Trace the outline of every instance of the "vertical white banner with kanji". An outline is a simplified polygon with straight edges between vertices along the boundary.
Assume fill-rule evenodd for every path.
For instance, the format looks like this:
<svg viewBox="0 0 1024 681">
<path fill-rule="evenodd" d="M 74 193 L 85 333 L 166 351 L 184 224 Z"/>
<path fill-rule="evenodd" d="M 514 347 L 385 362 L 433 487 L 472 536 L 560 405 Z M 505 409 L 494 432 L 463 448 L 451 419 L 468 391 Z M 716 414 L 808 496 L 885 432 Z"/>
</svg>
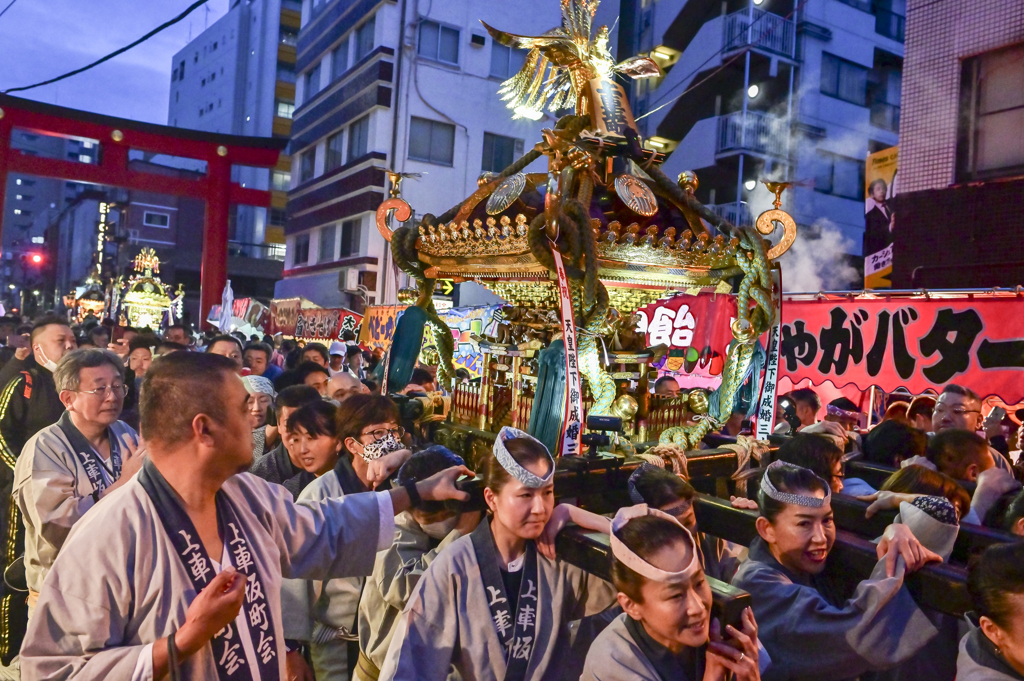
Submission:
<svg viewBox="0 0 1024 681">
<path fill-rule="evenodd" d="M 556 268 L 560 298 L 561 318 L 566 361 L 566 394 L 562 428 L 558 456 L 575 456 L 580 452 L 582 429 L 582 388 L 578 366 L 577 349 L 572 300 L 567 277 L 561 255 L 555 246 L 551 248 Z"/>
<path fill-rule="evenodd" d="M 781 309 L 782 291 L 780 270 L 776 269 L 772 273 L 773 286 L 776 290 L 775 324 L 770 329 L 764 373 L 756 415 L 756 440 L 766 440 L 773 431 L 775 424 L 775 407 L 777 392 L 782 318 Z"/>
</svg>

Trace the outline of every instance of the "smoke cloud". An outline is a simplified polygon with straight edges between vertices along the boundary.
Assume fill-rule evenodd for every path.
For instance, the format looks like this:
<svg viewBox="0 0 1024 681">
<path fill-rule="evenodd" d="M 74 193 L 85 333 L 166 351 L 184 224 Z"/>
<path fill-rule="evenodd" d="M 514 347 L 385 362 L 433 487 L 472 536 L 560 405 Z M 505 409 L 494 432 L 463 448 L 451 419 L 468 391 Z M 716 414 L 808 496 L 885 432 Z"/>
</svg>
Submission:
<svg viewBox="0 0 1024 681">
<path fill-rule="evenodd" d="M 849 263 L 847 255 L 853 251 L 854 244 L 842 234 L 836 225 L 826 218 L 821 218 L 809 228 L 800 229 L 796 240 L 792 246 L 779 260 L 783 273 L 782 280 L 784 292 L 811 292 L 835 290 L 860 289 L 858 272 Z"/>
</svg>

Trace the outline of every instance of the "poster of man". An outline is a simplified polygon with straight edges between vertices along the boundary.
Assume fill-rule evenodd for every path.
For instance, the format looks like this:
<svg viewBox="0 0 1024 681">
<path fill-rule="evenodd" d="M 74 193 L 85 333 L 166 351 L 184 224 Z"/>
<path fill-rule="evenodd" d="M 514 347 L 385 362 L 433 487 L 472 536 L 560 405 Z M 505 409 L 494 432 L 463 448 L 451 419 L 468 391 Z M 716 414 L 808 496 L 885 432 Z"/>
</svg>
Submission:
<svg viewBox="0 0 1024 681">
<path fill-rule="evenodd" d="M 891 288 L 893 230 L 895 219 L 892 209 L 892 200 L 896 193 L 896 182 L 898 147 L 892 147 L 868 155 L 865 174 L 866 195 L 865 204 L 865 230 L 863 246 L 864 259 L 865 289 Z"/>
</svg>

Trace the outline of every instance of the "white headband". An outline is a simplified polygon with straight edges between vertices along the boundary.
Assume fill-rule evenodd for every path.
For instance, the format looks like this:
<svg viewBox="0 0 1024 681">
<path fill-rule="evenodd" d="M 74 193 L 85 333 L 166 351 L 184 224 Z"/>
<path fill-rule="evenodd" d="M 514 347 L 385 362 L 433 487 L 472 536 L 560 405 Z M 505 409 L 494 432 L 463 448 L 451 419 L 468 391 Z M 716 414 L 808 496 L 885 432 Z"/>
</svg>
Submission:
<svg viewBox="0 0 1024 681">
<path fill-rule="evenodd" d="M 675 517 L 644 504 L 640 504 L 630 507 L 620 508 L 612 522 L 610 538 L 611 550 L 616 559 L 638 574 L 649 580 L 662 583 L 682 581 L 690 579 L 701 566 L 696 545 L 692 535 Z M 650 516 L 662 518 L 680 527 L 685 533 L 692 551 L 692 558 L 688 566 L 682 571 L 671 573 L 655 567 L 629 549 L 617 538 L 616 533 L 632 519 Z"/>
<path fill-rule="evenodd" d="M 555 463 L 548 450 L 540 441 L 525 432 L 512 427 L 506 426 L 500 430 L 494 443 L 493 452 L 498 461 L 509 474 L 527 487 L 535 489 L 542 487 L 552 480 L 555 470 Z M 539 477 L 522 467 L 513 457 L 504 445 L 505 440 L 520 438 L 530 439 L 540 445 L 548 455 L 551 464 L 547 475 L 543 478 Z"/>
<path fill-rule="evenodd" d="M 825 485 L 825 495 L 821 498 L 805 495 L 800 495 L 778 491 L 769 478 L 769 472 L 775 468 L 786 465 L 790 465 L 796 468 L 800 467 L 780 461 L 775 461 L 767 467 L 762 478 L 760 488 L 767 496 L 781 503 L 796 505 L 812 508 L 820 508 L 829 502 L 831 493 L 829 484 L 815 475 Z"/>
</svg>

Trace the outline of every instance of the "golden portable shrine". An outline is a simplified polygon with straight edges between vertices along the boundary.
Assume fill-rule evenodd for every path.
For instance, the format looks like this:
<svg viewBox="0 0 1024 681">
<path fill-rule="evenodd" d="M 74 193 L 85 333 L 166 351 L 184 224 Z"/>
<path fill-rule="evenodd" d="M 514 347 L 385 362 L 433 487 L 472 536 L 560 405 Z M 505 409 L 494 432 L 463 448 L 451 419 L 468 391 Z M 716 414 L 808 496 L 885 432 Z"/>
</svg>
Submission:
<svg viewBox="0 0 1024 681">
<path fill-rule="evenodd" d="M 158 331 L 163 325 L 174 323 L 174 317 L 181 318 L 184 292 L 181 286 L 173 294 L 170 285 L 164 283 L 159 276 L 160 261 L 153 248 L 143 248 L 134 260 L 134 273 L 125 283 L 120 276 L 114 285 L 116 295 L 112 307 L 121 325 L 129 325 L 137 329 L 148 328 Z"/>
<path fill-rule="evenodd" d="M 417 225 L 390 226 L 409 221 L 414 211 L 400 196 L 402 174 L 390 172 L 391 194 L 376 211 L 376 226 L 390 243 L 396 265 L 418 283 L 414 303 L 398 322 L 386 372 L 387 389 L 392 392 L 407 384 L 426 327 L 437 350 L 439 382 L 452 392 L 449 416 L 453 431 L 495 432 L 504 424 L 523 428 L 562 454 L 579 454 L 579 438 L 589 416 L 619 417 L 626 442 L 661 442 L 693 450 L 708 432 L 721 428 L 747 375 L 760 337 L 776 323 L 780 292 L 772 271 L 796 237 L 796 224 L 781 208 L 782 183 L 767 184 L 776 195 L 775 208 L 759 215 L 755 227 L 735 226 L 700 203 L 694 195 L 699 179 L 686 171 L 674 182 L 659 168 L 664 156 L 643 146 L 618 77 L 644 78 L 660 75 L 658 65 L 641 55 L 615 65 L 607 48 L 607 27 L 591 32 L 597 0 L 562 0 L 562 27 L 538 37 L 515 35 L 484 25 L 496 42 L 529 51 L 522 70 L 503 83 L 500 93 L 517 116 L 546 107 L 553 112 L 576 106 L 573 114 L 561 116 L 534 148 L 501 172 L 481 175 L 476 192 L 440 216 L 425 214 Z M 649 395 L 649 365 L 664 354 L 665 347 L 647 347 L 644 334 L 635 332 L 637 309 L 678 292 L 696 293 L 703 289 L 734 296 L 737 310 L 719 387 L 712 393 L 696 389 L 678 398 Z M 484 368 L 479 383 L 452 383 L 452 336 L 431 302 L 436 279 L 478 282 L 505 301 L 486 337 L 478 338 Z M 547 173 L 526 173 L 523 169 L 542 156 L 547 159 Z M 774 246 L 765 237 L 779 229 L 782 235 Z"/>
</svg>

